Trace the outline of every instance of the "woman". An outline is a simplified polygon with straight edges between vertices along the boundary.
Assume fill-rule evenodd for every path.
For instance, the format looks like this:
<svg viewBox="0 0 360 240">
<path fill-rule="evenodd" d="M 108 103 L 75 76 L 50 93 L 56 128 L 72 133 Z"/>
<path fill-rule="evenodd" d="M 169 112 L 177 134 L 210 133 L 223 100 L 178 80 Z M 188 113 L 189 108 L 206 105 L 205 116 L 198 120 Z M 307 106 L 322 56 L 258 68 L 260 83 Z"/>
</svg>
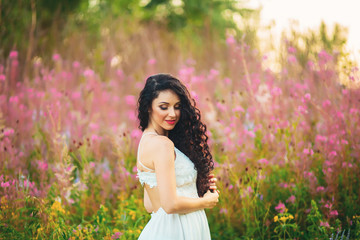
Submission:
<svg viewBox="0 0 360 240">
<path fill-rule="evenodd" d="M 151 219 L 142 231 L 139 239 L 168 239 L 204 240 L 211 239 L 209 228 L 205 213 L 203 208 L 212 208 L 217 204 L 219 195 L 215 185 L 216 180 L 210 172 L 213 168 L 213 162 L 207 142 L 206 127 L 200 120 L 200 112 L 195 106 L 195 101 L 192 105 L 190 94 L 187 89 L 178 79 L 166 74 L 159 74 L 148 77 L 144 88 L 141 92 L 138 101 L 138 117 L 140 121 L 140 128 L 143 132 L 138 148 L 137 164 L 139 180 L 144 187 L 144 204 L 147 211 L 152 212 Z"/>
</svg>

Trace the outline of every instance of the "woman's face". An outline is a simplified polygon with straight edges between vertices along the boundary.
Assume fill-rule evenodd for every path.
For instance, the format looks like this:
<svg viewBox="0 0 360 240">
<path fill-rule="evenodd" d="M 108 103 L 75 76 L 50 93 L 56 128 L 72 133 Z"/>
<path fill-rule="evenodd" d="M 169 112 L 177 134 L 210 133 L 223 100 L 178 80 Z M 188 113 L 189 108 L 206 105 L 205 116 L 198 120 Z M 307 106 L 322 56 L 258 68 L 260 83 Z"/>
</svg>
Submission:
<svg viewBox="0 0 360 240">
<path fill-rule="evenodd" d="M 167 135 L 167 132 L 173 129 L 179 120 L 180 116 L 180 99 L 177 94 L 176 94 L 171 90 L 164 90 L 159 93 L 158 97 L 153 100 L 149 114 L 150 114 L 149 119 L 150 119 L 149 123 L 149 127 L 153 127 L 158 134 Z"/>
</svg>

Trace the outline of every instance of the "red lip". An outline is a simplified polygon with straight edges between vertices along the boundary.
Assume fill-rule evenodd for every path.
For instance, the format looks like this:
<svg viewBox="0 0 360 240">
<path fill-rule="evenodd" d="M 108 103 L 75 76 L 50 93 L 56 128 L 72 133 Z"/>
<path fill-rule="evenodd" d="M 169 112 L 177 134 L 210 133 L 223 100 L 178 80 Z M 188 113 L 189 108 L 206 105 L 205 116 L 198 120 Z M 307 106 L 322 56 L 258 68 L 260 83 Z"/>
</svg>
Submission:
<svg viewBox="0 0 360 240">
<path fill-rule="evenodd" d="M 172 125 L 175 124 L 176 121 L 174 120 L 165 120 L 168 124 Z"/>
</svg>

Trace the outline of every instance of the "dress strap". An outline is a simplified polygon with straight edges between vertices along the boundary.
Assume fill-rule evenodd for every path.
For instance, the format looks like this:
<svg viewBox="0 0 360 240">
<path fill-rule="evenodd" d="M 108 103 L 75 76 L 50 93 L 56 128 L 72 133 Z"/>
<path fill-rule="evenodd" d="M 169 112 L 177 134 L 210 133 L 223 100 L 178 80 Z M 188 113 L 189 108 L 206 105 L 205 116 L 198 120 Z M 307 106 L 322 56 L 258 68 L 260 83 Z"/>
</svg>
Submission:
<svg viewBox="0 0 360 240">
<path fill-rule="evenodd" d="M 139 164 L 146 169 L 152 172 L 154 172 L 154 170 L 147 167 L 138 159 Z"/>
<path fill-rule="evenodd" d="M 149 168 L 150 167 L 146 167 L 140 160 L 139 155 L 141 143 L 142 138 L 147 135 L 159 135 L 155 132 L 147 132 L 143 133 L 143 134 L 140 140 L 138 145 L 137 158 L 140 165 L 146 169 L 152 172 L 154 172 L 154 170 Z"/>
</svg>

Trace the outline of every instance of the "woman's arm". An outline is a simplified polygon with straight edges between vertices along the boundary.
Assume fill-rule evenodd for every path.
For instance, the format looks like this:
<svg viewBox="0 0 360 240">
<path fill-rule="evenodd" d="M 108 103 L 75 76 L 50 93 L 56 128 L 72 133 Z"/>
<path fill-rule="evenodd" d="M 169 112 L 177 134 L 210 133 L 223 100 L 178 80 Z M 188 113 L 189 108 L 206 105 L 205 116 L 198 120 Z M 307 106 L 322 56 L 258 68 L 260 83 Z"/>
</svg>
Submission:
<svg viewBox="0 0 360 240">
<path fill-rule="evenodd" d="M 147 192 L 146 188 L 144 186 L 144 206 L 146 210 L 148 213 L 152 213 L 154 210 L 150 199 Z"/>
<path fill-rule="evenodd" d="M 211 208 L 215 206 L 218 201 L 218 196 L 219 196 L 217 192 L 212 193 L 209 191 L 201 198 L 192 198 L 188 197 L 178 196 L 176 192 L 176 185 L 175 170 L 174 159 L 175 161 L 174 147 L 173 143 L 168 138 L 163 136 L 160 136 L 155 138 L 153 142 L 155 151 L 152 152 L 151 157 L 154 163 L 158 186 L 160 198 L 160 203 L 163 209 L 168 213 L 187 213 L 206 208 Z"/>
</svg>

